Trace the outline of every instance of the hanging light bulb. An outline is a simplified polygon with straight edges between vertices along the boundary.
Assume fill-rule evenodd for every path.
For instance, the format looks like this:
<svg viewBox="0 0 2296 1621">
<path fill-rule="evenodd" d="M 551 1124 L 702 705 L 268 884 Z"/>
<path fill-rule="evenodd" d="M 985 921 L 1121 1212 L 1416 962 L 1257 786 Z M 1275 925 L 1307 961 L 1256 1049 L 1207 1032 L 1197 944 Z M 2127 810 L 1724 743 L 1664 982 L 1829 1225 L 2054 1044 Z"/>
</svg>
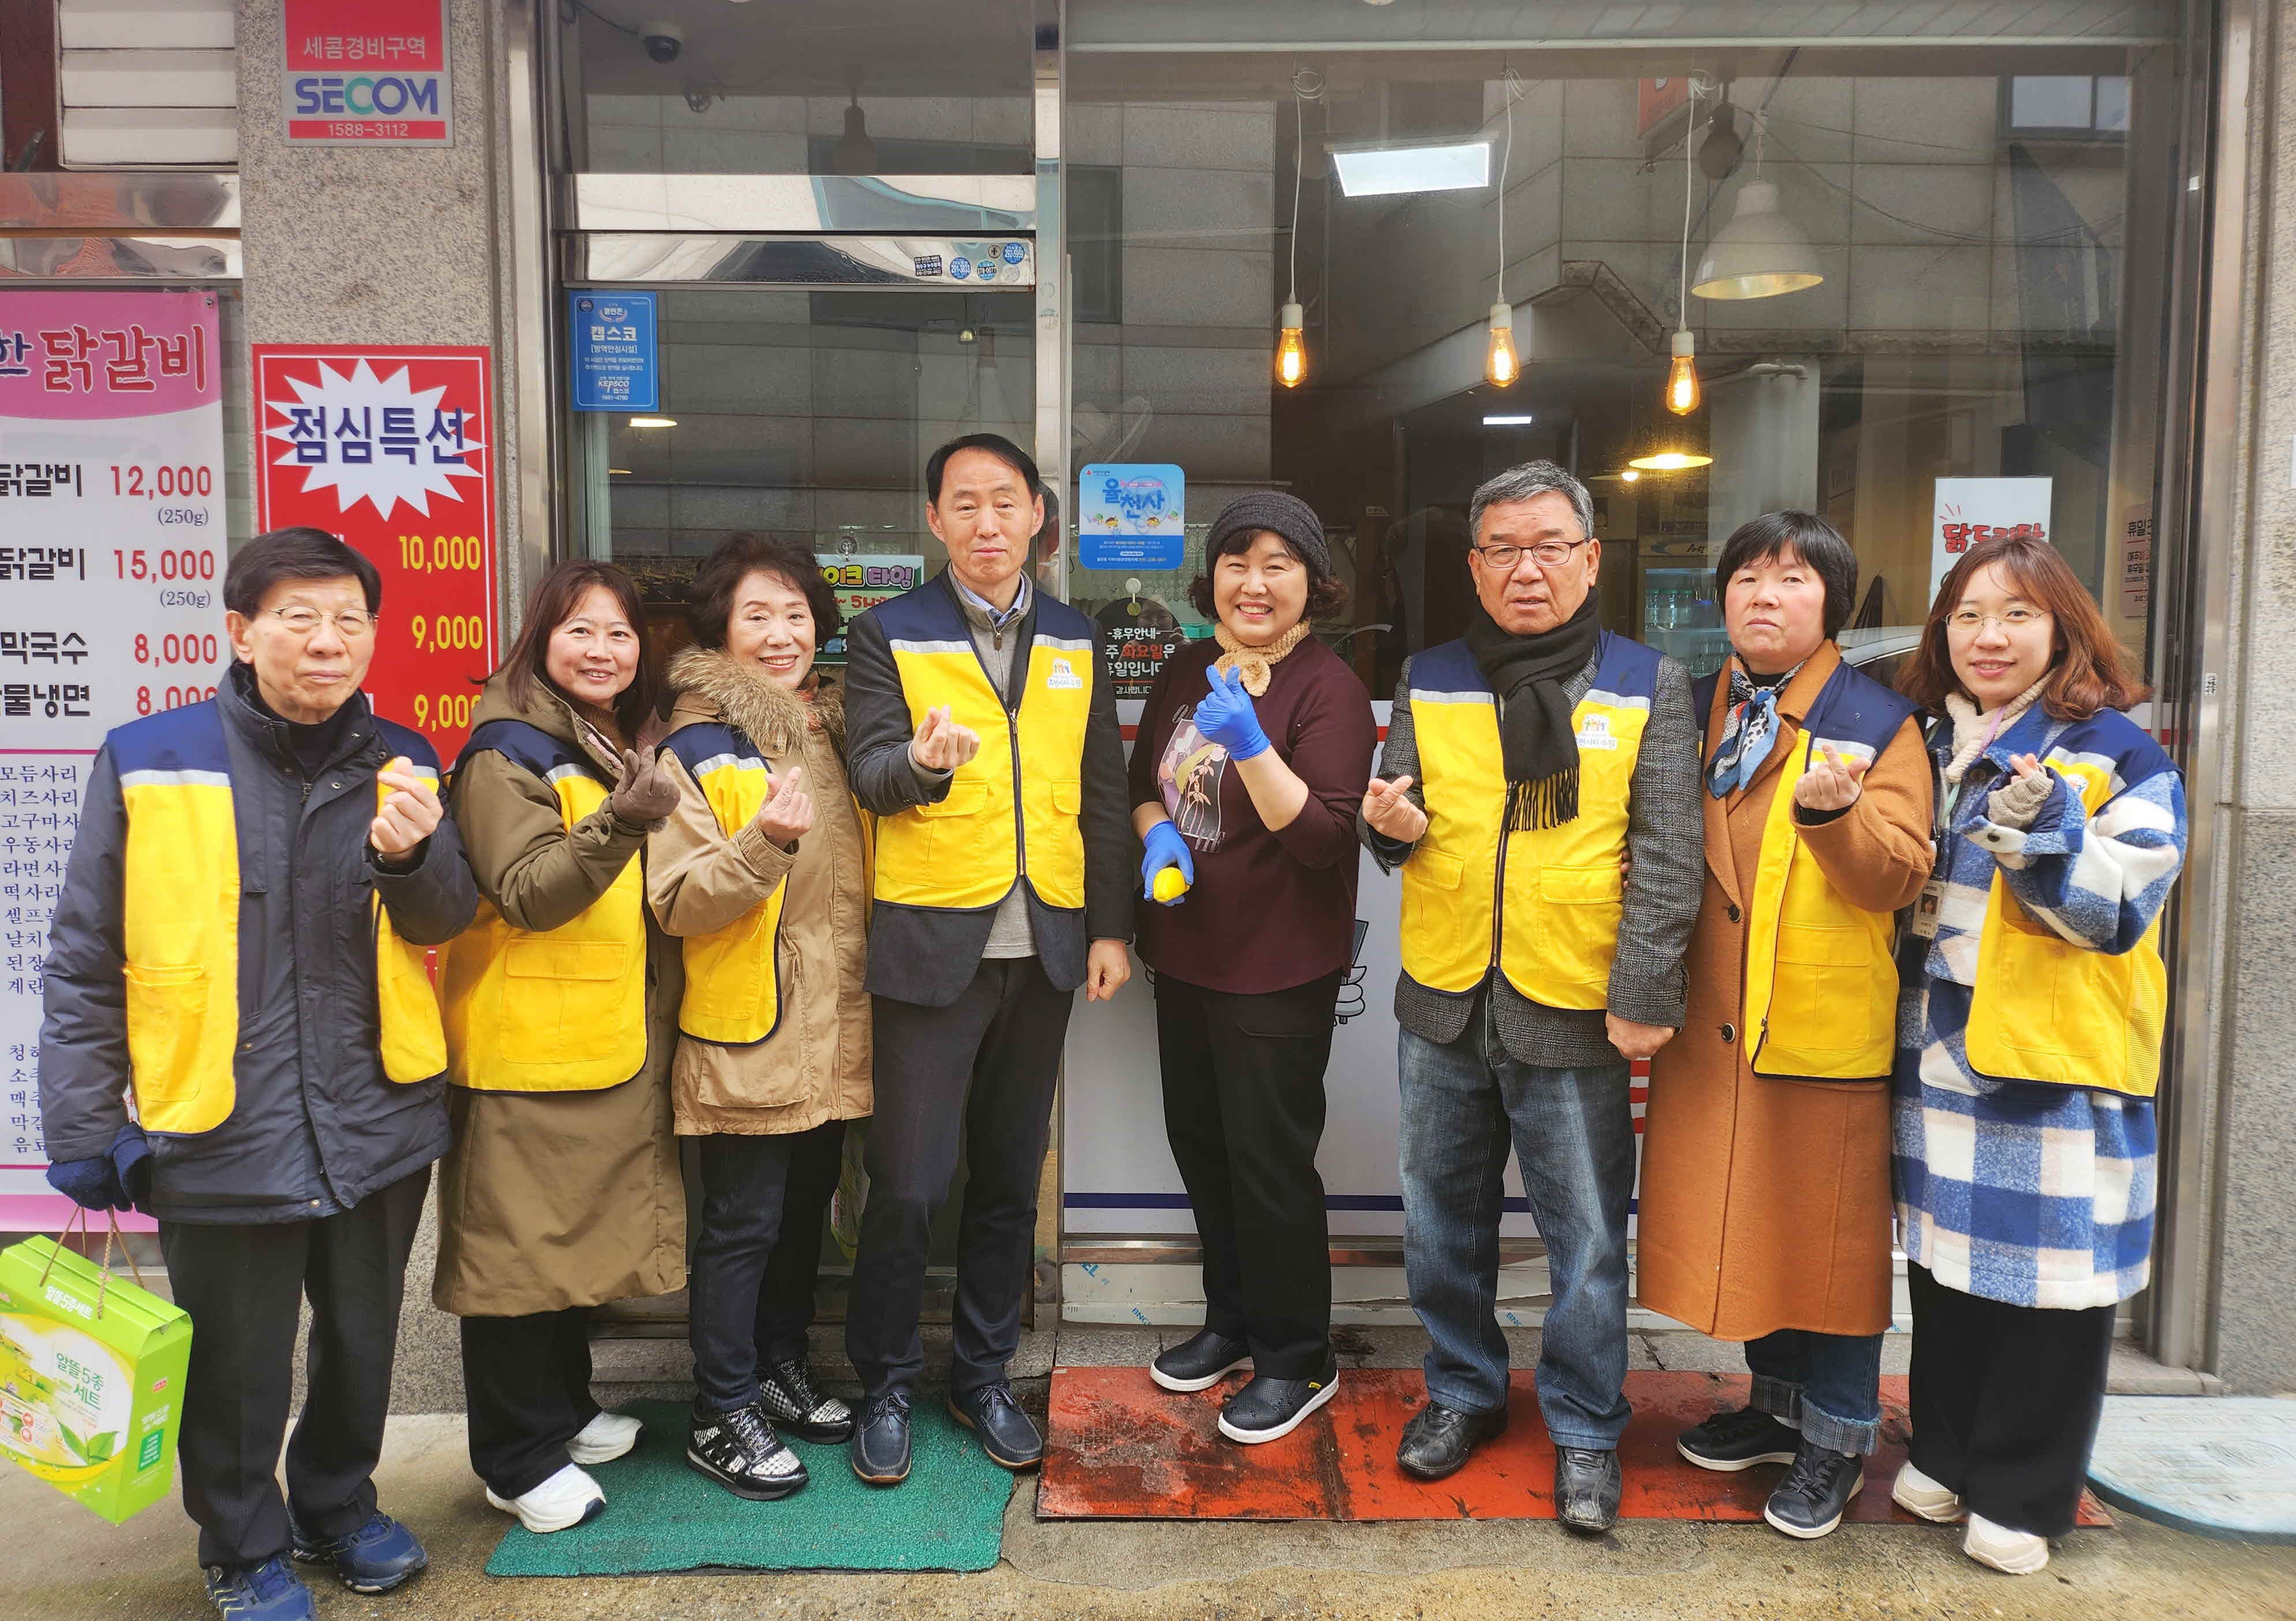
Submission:
<svg viewBox="0 0 2296 1621">
<path fill-rule="evenodd" d="M 1694 336 L 1687 328 L 1677 331 L 1672 339 L 1672 358 L 1665 393 L 1665 404 L 1668 410 L 1677 416 L 1687 416 L 1697 409 L 1702 400 L 1702 392 L 1694 359 Z"/>
<path fill-rule="evenodd" d="M 1642 474 L 1638 468 L 1630 465 L 1618 475 L 1621 481 L 1628 483 L 1638 481 Z"/>
<path fill-rule="evenodd" d="M 1280 319 L 1281 330 L 1275 355 L 1275 371 L 1277 381 L 1285 388 L 1295 389 L 1304 381 L 1307 371 L 1307 358 L 1304 342 L 1304 314 L 1301 304 L 1288 301 L 1283 306 Z"/>
<path fill-rule="evenodd" d="M 867 129 L 865 111 L 859 107 L 857 98 L 862 81 L 861 70 L 855 67 L 849 75 L 849 104 L 843 113 L 844 131 L 832 148 L 824 167 L 824 172 L 840 175 L 868 175 L 876 173 L 879 167 L 879 151 Z"/>
<path fill-rule="evenodd" d="M 1661 448 L 1630 460 L 1629 468 L 1644 471 L 1665 472 L 1679 471 L 1711 465 L 1714 460 L 1711 456 L 1693 449 Z"/>
<path fill-rule="evenodd" d="M 1521 372 L 1513 337 L 1512 308 L 1503 301 L 1494 303 L 1489 313 L 1485 377 L 1492 386 L 1502 389 L 1511 386 Z"/>
</svg>

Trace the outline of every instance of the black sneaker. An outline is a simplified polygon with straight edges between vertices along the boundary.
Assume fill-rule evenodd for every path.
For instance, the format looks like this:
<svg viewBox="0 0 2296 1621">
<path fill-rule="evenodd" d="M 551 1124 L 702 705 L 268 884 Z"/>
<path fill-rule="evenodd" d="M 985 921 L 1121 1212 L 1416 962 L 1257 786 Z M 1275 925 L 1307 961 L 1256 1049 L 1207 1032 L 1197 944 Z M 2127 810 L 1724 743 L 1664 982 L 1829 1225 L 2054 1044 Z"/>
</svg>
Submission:
<svg viewBox="0 0 2296 1621">
<path fill-rule="evenodd" d="M 1273 1441 L 1291 1433 L 1303 1419 L 1330 1401 L 1336 1393 L 1339 1373 L 1335 1357 L 1327 1353 L 1325 1369 L 1313 1378 L 1289 1379 L 1258 1374 L 1225 1403 L 1218 1425 L 1222 1435 L 1237 1443 L 1253 1444 Z"/>
<path fill-rule="evenodd" d="M 1177 1393 L 1193 1393 L 1210 1387 L 1236 1369 L 1251 1365 L 1251 1353 L 1247 1343 L 1206 1328 L 1179 1345 L 1162 1351 L 1152 1360 L 1149 1370 L 1152 1380 L 1160 1387 Z"/>
<path fill-rule="evenodd" d="M 1794 1461 L 1800 1445 L 1800 1433 L 1770 1413 L 1750 1409 L 1719 1411 L 1677 1436 L 1677 1452 L 1687 1461 L 1702 1469 L 1721 1472 L 1735 1472 L 1761 1464 L 1789 1464 Z"/>
<path fill-rule="evenodd" d="M 1475 1444 L 1505 1433 L 1509 1415 L 1505 1406 L 1483 1412 L 1472 1413 L 1450 1408 L 1432 1399 L 1408 1421 L 1398 1447 L 1398 1465 L 1406 1472 L 1426 1481 L 1443 1478 L 1463 1468 Z"/>
<path fill-rule="evenodd" d="M 1610 1531 L 1617 1520 L 1622 1493 L 1622 1474 L 1617 1451 L 1557 1447 L 1554 1477 L 1554 1499 L 1558 1520 L 1568 1529 L 1584 1535 L 1597 1535 Z"/>
<path fill-rule="evenodd" d="M 892 1485 L 903 1481 L 910 1470 L 912 1455 L 910 1396 L 906 1390 L 895 1388 L 864 1404 L 849 1445 L 849 1464 L 856 1477 L 873 1485 Z"/>
<path fill-rule="evenodd" d="M 1806 1540 L 1823 1537 L 1839 1526 L 1849 1505 L 1863 1489 L 1864 1459 L 1804 1442 L 1785 1479 L 1775 1489 L 1765 1505 L 1764 1518 L 1770 1526 L 1787 1535 Z"/>
<path fill-rule="evenodd" d="M 807 1485 L 808 1475 L 802 1462 L 775 1435 L 772 1426 L 754 1405 L 712 1415 L 695 1411 L 689 1422 L 688 1465 L 742 1499 L 769 1501 L 790 1495 Z"/>
<path fill-rule="evenodd" d="M 822 1395 L 814 1384 L 808 1363 L 802 1358 L 787 1360 L 760 1370 L 758 1408 L 780 1428 L 805 1442 L 819 1444 L 840 1444 L 849 1440 L 854 1431 L 853 1412 L 844 1401 Z"/>
<path fill-rule="evenodd" d="M 986 1456 L 1002 1467 L 1017 1471 L 1036 1468 L 1043 1459 L 1043 1441 L 1036 1425 L 1018 1403 L 1007 1382 L 998 1381 L 960 1395 L 951 1393 L 947 1409 L 961 1425 L 980 1434 Z"/>
</svg>

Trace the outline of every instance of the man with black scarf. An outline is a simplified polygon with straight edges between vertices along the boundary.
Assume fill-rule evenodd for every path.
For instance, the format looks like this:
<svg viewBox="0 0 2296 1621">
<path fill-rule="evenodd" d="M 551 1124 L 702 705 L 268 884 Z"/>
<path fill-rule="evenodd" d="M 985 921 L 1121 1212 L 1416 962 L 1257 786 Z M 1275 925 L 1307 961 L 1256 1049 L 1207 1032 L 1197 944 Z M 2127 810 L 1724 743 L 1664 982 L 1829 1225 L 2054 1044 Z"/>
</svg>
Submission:
<svg viewBox="0 0 2296 1621">
<path fill-rule="evenodd" d="M 1600 629 L 1595 588 L 1601 555 L 1586 489 L 1561 467 L 1538 460 L 1490 479 L 1472 497 L 1469 569 L 1479 602 L 1464 638 L 1414 655 L 1400 676 L 1381 764 L 1362 805 L 1363 838 L 1386 868 L 1403 868 L 1402 974 L 1397 983 L 1407 1285 L 1433 1343 L 1424 1363 L 1430 1401 L 1405 1430 L 1398 1463 L 1422 1479 L 1447 1476 L 1507 1423 L 1507 1345 L 1495 1315 L 1503 1175 L 1512 1140 L 1553 1280 L 1536 1384 L 1541 1412 L 1556 1450 L 1556 1514 L 1573 1531 L 1600 1534 L 1615 1522 L 1622 1484 L 1615 1447 L 1628 1420 L 1626 1223 L 1636 1174 L 1628 1061 L 1652 1057 L 1685 1016 L 1684 956 L 1699 902 L 1702 844 L 1697 730 L 1685 670 L 1670 659 Z"/>
</svg>

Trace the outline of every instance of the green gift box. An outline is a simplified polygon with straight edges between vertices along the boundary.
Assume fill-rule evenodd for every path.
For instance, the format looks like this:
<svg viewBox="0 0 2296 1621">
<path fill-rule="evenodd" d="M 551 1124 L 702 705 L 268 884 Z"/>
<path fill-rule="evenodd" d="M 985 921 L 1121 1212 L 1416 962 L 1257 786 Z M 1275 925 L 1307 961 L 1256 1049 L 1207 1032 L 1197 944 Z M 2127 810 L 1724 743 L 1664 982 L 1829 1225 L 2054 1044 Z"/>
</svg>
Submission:
<svg viewBox="0 0 2296 1621">
<path fill-rule="evenodd" d="M 168 1493 L 193 1329 L 189 1316 L 171 1304 L 42 1236 L 0 1251 L 0 1452 L 115 1525 Z"/>
</svg>

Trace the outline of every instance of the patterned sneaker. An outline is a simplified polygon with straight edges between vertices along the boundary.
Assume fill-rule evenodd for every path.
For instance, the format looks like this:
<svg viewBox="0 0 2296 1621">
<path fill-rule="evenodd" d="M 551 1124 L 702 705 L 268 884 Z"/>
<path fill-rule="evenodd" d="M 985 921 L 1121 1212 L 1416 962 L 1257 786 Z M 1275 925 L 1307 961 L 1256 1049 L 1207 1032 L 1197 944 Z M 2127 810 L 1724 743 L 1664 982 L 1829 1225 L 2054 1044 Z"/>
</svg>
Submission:
<svg viewBox="0 0 2296 1621">
<path fill-rule="evenodd" d="M 843 1401 L 822 1395 L 815 1385 L 807 1362 L 801 1358 L 785 1360 L 760 1370 L 758 1408 L 778 1428 L 808 1443 L 839 1445 L 849 1441 L 855 1428 L 852 1411 Z"/>
<path fill-rule="evenodd" d="M 688 1465 L 739 1496 L 754 1501 L 769 1501 L 790 1495 L 805 1485 L 809 1478 L 802 1462 L 776 1436 L 771 1424 L 753 1405 L 721 1414 L 693 1413 L 689 1423 Z"/>
</svg>

